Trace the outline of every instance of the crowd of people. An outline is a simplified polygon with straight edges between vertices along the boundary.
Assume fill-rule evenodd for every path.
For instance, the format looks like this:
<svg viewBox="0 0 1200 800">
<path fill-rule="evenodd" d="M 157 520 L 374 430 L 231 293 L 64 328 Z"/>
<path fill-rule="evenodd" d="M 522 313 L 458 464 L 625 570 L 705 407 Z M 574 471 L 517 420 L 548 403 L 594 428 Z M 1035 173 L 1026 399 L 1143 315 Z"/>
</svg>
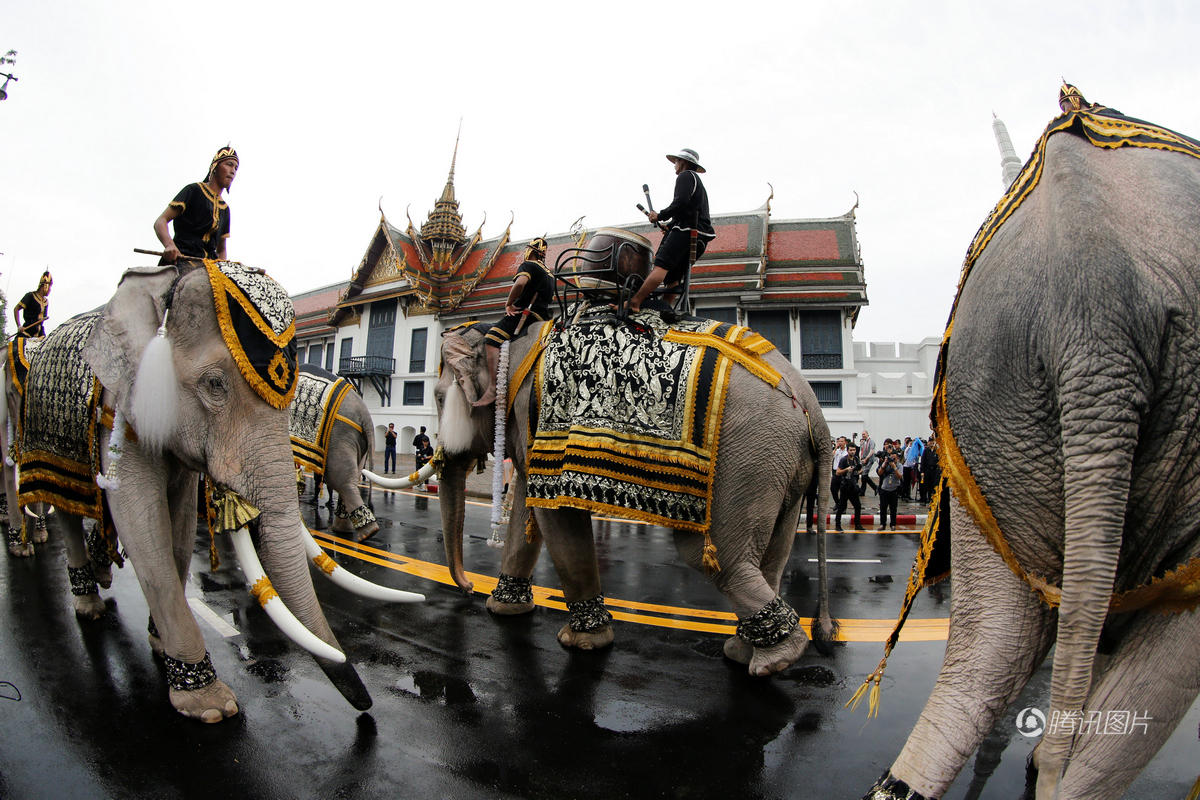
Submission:
<svg viewBox="0 0 1200 800">
<path fill-rule="evenodd" d="M 855 531 L 865 530 L 861 524 L 862 504 L 869 488 L 879 500 L 878 530 L 896 530 L 898 501 L 928 503 L 940 479 L 936 437 L 885 438 L 879 445 L 865 429 L 860 435 L 840 436 L 831 442 L 834 452 L 830 489 L 835 505 L 835 530 L 843 531 L 841 520 L 848 507 L 853 507 L 852 524 Z M 816 484 L 814 480 L 802 508 L 808 532 L 813 532 L 815 523 Z"/>
</svg>

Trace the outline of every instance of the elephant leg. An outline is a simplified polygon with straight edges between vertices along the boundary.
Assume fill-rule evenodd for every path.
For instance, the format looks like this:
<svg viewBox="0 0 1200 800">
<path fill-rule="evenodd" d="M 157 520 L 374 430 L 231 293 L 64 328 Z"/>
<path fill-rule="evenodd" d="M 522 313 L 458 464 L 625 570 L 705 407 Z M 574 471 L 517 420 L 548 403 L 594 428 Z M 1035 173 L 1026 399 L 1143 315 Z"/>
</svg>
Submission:
<svg viewBox="0 0 1200 800">
<path fill-rule="evenodd" d="M 557 640 L 565 646 L 587 650 L 598 649 L 610 645 L 614 636 L 611 624 L 611 616 L 603 606 L 590 514 L 578 509 L 565 508 L 556 510 L 536 509 L 532 510 L 560 579 L 571 620 L 558 631 Z"/>
<path fill-rule="evenodd" d="M 941 797 L 1009 704 L 1016 698 L 1047 653 L 1055 635 L 1055 614 L 1011 571 L 976 527 L 972 515 L 951 499 L 952 550 L 951 624 L 944 660 L 936 684 L 911 734 L 889 773 L 926 797 Z"/>
<path fill-rule="evenodd" d="M 84 537 L 82 521 L 78 516 L 57 513 L 57 525 L 63 538 L 67 556 L 67 565 L 76 616 L 86 620 L 98 620 L 106 608 L 100 596 L 95 574 L 89 556 Z"/>
<path fill-rule="evenodd" d="M 168 483 L 168 502 L 172 523 L 172 550 L 175 567 L 181 585 L 186 586 L 189 575 L 193 546 L 196 534 L 196 517 L 199 501 L 198 490 L 200 477 L 198 473 L 183 471 Z M 165 657 L 165 648 L 152 614 L 148 626 L 148 640 L 153 653 L 160 658 Z"/>
<path fill-rule="evenodd" d="M 15 481 L 15 468 L 4 465 L 4 498 L 7 504 L 4 519 L 7 528 L 6 532 L 6 543 L 9 554 L 15 557 L 30 557 L 34 555 L 34 548 L 32 543 L 23 536 L 23 514 L 17 502 L 18 492 Z"/>
<path fill-rule="evenodd" d="M 30 535 L 30 540 L 37 544 L 42 544 L 48 541 L 48 512 L 49 506 L 45 503 L 37 503 L 35 512 L 36 516 L 30 518 L 30 524 L 32 528 Z"/>
<path fill-rule="evenodd" d="M 356 481 L 348 481 L 331 484 L 340 497 L 339 511 L 344 511 L 345 517 L 338 514 L 333 530 L 348 533 L 353 531 L 356 541 L 363 542 L 369 539 L 379 531 L 379 524 L 370 509 L 363 501 Z M 344 529 L 338 527 L 340 522 Z"/>
<path fill-rule="evenodd" d="M 535 536 L 533 542 L 527 542 L 525 532 L 530 511 L 526 505 L 526 481 L 519 475 L 515 475 L 511 487 L 513 501 L 502 558 L 498 586 L 487 599 L 486 606 L 490 612 L 500 615 L 517 615 L 532 612 L 535 606 L 531 589 L 531 576 L 540 554 L 542 543 L 540 536 Z"/>
<path fill-rule="evenodd" d="M 169 481 L 161 462 L 146 457 L 141 451 L 130 447 L 124 452 L 120 465 L 120 479 L 123 485 L 139 489 L 113 492 L 109 494 L 110 509 L 122 543 L 133 565 L 162 644 L 172 706 L 184 716 L 206 722 L 218 722 L 239 712 L 236 699 L 229 687 L 217 678 L 206 650 L 202 633 L 187 604 L 175 552 L 175 527 L 167 500 L 172 491 L 178 493 L 188 482 Z"/>
<path fill-rule="evenodd" d="M 1129 785 L 1164 744 L 1200 693 L 1200 667 L 1195 656 L 1195 644 L 1200 638 L 1200 614 L 1195 610 L 1178 614 L 1141 613 L 1124 627 L 1130 632 L 1114 653 L 1093 686 L 1081 718 L 1087 732 L 1077 735 L 1059 789 L 1059 798 L 1121 798 Z"/>
</svg>

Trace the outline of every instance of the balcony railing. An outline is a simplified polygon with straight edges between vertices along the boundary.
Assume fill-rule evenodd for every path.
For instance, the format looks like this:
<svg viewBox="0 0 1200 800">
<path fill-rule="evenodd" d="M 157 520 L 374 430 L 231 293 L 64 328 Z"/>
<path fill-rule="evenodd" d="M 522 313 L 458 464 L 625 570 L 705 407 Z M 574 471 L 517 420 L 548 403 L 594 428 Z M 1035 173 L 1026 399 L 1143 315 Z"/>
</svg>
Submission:
<svg viewBox="0 0 1200 800">
<path fill-rule="evenodd" d="M 383 356 L 371 355 L 353 357 L 342 357 L 339 361 L 338 374 L 344 376 L 391 376 L 395 371 L 395 359 Z"/>
</svg>

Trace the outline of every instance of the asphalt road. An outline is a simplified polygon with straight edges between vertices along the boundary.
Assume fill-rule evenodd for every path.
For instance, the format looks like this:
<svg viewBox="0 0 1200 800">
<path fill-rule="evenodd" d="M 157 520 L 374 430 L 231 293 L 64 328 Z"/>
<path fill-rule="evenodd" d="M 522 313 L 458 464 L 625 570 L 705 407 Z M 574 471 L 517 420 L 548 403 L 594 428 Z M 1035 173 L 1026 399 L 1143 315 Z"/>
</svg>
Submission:
<svg viewBox="0 0 1200 800">
<path fill-rule="evenodd" d="M 389 606 L 354 598 L 314 575 L 328 618 L 375 700 L 370 712 L 356 713 L 331 687 L 310 657 L 282 638 L 250 596 L 230 546 L 221 543 L 222 566 L 209 570 L 206 533 L 198 532 L 189 589 L 218 674 L 237 692 L 242 714 L 219 725 L 204 725 L 179 717 L 167 703 L 164 673 L 145 643 L 146 606 L 129 567 L 118 571 L 101 621 L 81 624 L 72 614 L 62 544 L 55 536 L 31 560 L 0 556 L 0 613 L 7 622 L 0 643 L 0 798 L 339 797 L 563 798 L 860 797 L 898 753 L 934 682 L 944 648 L 949 586 L 921 595 L 906 631 L 926 641 L 904 641 L 889 660 L 878 719 L 842 707 L 874 666 L 898 609 L 916 545 L 916 533 L 829 536 L 834 609 L 848 638 L 827 658 L 811 649 L 794 668 L 772 679 L 754 679 L 721 656 L 721 645 L 732 624 L 723 600 L 704 578 L 679 564 L 667 530 L 617 521 L 595 522 L 605 593 L 618 617 L 615 646 L 598 653 L 567 652 L 553 638 L 566 618 L 548 557 L 533 576 L 542 603 L 531 616 L 499 620 L 485 612 L 482 593 L 467 598 L 449 584 L 443 571 L 437 498 L 374 491 L 374 503 L 385 528 L 363 548 L 327 535 L 328 510 L 304 505 L 309 521 L 336 559 L 367 579 L 428 595 L 421 605 Z M 1037 741 L 1018 734 L 1014 715 L 1024 706 L 1047 708 L 1049 670 L 1044 665 L 946 797 L 1019 797 L 1027 756 Z M 1193 782 L 1200 706 L 1195 706 L 1128 795 L 1135 798 L 1184 797 Z M 784 595 L 803 615 L 815 610 L 816 573 L 814 540 L 799 534 L 784 582 Z M 488 509 L 481 503 L 468 506 L 467 569 L 494 577 L 500 553 L 486 545 Z"/>
</svg>

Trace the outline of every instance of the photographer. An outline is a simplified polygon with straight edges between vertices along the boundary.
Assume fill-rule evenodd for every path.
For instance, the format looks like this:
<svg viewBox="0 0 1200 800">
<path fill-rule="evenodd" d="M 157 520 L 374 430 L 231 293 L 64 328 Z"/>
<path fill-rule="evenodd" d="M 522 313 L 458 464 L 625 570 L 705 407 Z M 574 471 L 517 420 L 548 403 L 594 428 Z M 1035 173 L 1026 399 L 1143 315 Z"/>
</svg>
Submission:
<svg viewBox="0 0 1200 800">
<path fill-rule="evenodd" d="M 857 446 L 849 443 L 846 454 L 838 463 L 835 473 L 838 490 L 837 497 L 835 528 L 837 532 L 842 532 L 841 517 L 845 510 L 848 501 L 854 508 L 853 522 L 855 531 L 864 531 L 861 522 L 861 504 L 859 494 L 859 480 L 862 467 L 857 454 Z"/>
<path fill-rule="evenodd" d="M 870 437 L 868 431 L 864 430 L 859 441 L 859 453 L 862 466 L 859 492 L 860 496 L 865 496 L 866 488 L 869 484 L 874 492 L 878 496 L 878 487 L 871 478 L 871 473 L 876 465 L 877 455 L 873 441 Z"/>
<path fill-rule="evenodd" d="M 883 451 L 878 454 L 879 465 L 877 471 L 879 479 L 880 517 L 878 530 L 886 530 L 889 510 L 891 515 L 890 530 L 895 531 L 896 525 L 898 494 L 902 482 L 903 470 L 902 455 L 890 440 L 886 440 Z"/>
</svg>

